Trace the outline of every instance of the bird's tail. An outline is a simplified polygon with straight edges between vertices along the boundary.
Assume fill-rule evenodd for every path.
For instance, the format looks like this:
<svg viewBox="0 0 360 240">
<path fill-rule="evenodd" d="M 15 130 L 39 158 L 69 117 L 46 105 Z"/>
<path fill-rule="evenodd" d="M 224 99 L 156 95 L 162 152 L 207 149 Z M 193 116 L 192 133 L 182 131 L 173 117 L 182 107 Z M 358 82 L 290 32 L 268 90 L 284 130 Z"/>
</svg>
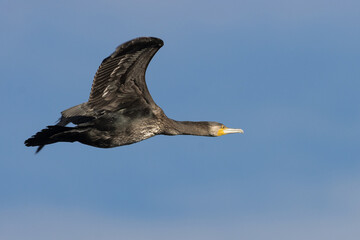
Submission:
<svg viewBox="0 0 360 240">
<path fill-rule="evenodd" d="M 29 147 L 32 146 L 38 146 L 36 153 L 38 153 L 45 145 L 54 143 L 59 142 L 73 142 L 75 141 L 74 134 L 74 132 L 70 131 L 75 128 L 71 127 L 67 127 L 55 125 L 53 126 L 48 126 L 25 141 L 25 145 Z"/>
</svg>

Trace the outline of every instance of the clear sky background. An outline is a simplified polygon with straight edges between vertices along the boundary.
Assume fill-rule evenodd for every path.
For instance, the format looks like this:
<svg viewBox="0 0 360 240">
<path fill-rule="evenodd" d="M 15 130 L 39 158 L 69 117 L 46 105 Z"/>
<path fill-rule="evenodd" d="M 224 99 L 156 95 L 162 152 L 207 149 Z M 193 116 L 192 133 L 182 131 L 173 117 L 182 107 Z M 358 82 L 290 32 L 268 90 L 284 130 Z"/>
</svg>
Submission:
<svg viewBox="0 0 360 240">
<path fill-rule="evenodd" d="M 1 99 L 0 174 L 0 239 L 127 239 L 136 240 L 149 239 L 166 240 L 195 239 L 199 240 L 228 239 L 360 239 L 360 226 L 360 0 L 319 0 L 193 1 L 150 1 L 76 0 L 50 1 L 0 0 L 0 95 Z M 218 121 L 235 128 L 243 128 L 246 133 L 213 138 L 186 136 L 158 136 L 136 144 L 110 149 L 99 149 L 76 143 L 60 143 L 48 146 L 38 154 L 34 154 L 35 148 L 25 148 L 23 141 L 44 127 L 55 123 L 63 109 L 87 101 L 93 78 L 98 66 L 119 44 L 138 36 L 156 36 L 166 42 L 150 63 L 146 76 L 149 89 L 155 101 L 172 119 Z"/>
</svg>

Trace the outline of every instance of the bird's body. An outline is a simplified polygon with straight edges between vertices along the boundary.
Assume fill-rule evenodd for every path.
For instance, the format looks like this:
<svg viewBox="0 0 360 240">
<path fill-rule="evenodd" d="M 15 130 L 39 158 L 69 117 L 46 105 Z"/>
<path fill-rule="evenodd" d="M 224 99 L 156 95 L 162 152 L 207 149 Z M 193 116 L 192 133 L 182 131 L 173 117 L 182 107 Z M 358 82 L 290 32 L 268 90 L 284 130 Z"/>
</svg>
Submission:
<svg viewBox="0 0 360 240">
<path fill-rule="evenodd" d="M 220 136 L 229 133 L 244 132 L 240 129 L 230 129 L 217 122 L 202 122 L 176 121 L 168 118 L 163 111 L 153 100 L 146 86 L 145 77 L 146 68 L 154 55 L 163 45 L 163 41 L 157 38 L 141 37 L 127 42 L 119 46 L 113 54 L 103 60 L 94 78 L 93 84 L 88 102 L 83 103 L 63 111 L 59 123 L 53 126 L 49 126 L 25 141 L 26 146 L 39 146 L 37 152 L 41 150 L 44 145 L 60 142 L 78 142 L 100 148 L 108 148 L 135 143 L 159 134 L 168 135 L 180 135 Z M 69 123 L 74 123 L 76 127 L 65 127 Z"/>
</svg>

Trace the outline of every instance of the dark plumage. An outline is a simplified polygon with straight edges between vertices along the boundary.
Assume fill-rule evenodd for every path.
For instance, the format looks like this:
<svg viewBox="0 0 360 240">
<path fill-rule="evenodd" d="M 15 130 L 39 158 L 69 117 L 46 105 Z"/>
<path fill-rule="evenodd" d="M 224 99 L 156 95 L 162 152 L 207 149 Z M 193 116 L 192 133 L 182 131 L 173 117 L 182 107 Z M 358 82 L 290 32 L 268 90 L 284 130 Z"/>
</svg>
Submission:
<svg viewBox="0 0 360 240">
<path fill-rule="evenodd" d="M 152 99 L 145 82 L 145 73 L 148 65 L 154 55 L 163 45 L 163 41 L 157 38 L 149 37 L 140 37 L 127 42 L 119 46 L 113 54 L 103 60 L 95 75 L 89 99 L 88 101 L 63 111 L 60 119 L 57 125 L 47 127 L 25 141 L 25 146 L 38 146 L 37 152 L 41 150 L 44 145 L 60 142 L 78 142 L 100 148 L 108 148 L 135 143 L 159 134 L 168 135 L 180 135 L 219 136 L 229 133 L 244 132 L 240 129 L 230 129 L 219 123 L 213 122 L 202 122 L 176 121 L 168 118 L 161 109 Z M 76 127 L 64 127 L 69 123 L 74 123 Z"/>
</svg>

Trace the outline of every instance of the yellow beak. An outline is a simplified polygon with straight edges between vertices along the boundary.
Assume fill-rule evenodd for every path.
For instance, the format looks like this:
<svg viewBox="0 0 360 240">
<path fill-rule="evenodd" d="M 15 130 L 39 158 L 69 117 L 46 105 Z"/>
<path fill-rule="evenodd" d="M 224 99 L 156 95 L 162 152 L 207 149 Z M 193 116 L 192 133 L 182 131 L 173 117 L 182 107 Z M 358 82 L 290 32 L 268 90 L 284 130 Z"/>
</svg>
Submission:
<svg viewBox="0 0 360 240">
<path fill-rule="evenodd" d="M 218 136 L 220 136 L 232 133 L 243 133 L 245 132 L 241 129 L 236 129 L 224 127 L 224 128 L 219 129 L 218 134 Z"/>
</svg>

